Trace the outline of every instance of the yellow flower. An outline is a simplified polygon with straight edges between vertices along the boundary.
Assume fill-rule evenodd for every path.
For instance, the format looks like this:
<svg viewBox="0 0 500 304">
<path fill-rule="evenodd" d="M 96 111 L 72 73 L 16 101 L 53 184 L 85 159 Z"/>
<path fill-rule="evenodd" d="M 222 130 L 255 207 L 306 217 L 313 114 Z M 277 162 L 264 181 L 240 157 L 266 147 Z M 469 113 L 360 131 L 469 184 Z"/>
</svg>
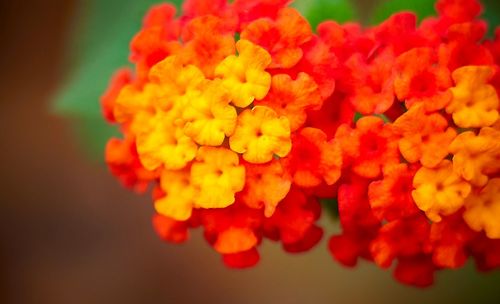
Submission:
<svg viewBox="0 0 500 304">
<path fill-rule="evenodd" d="M 418 170 L 413 179 L 413 185 L 415 189 L 411 192 L 417 206 L 424 211 L 429 219 L 435 222 L 441 221 L 441 215 L 451 215 L 460 209 L 464 205 L 464 200 L 469 194 L 471 190 L 470 184 L 465 181 L 457 174 L 453 170 L 453 166 L 451 162 L 447 160 L 443 160 L 440 165 L 432 169 L 423 167 Z"/>
<path fill-rule="evenodd" d="M 192 213 L 192 210 L 198 196 L 199 190 L 190 184 L 190 172 L 187 170 L 175 171 L 167 170 L 163 170 L 160 179 L 160 187 L 165 192 L 165 196 L 155 201 L 155 208 L 158 213 L 179 221 L 184 221 L 190 218 Z"/>
<path fill-rule="evenodd" d="M 487 82 L 494 76 L 494 71 L 492 67 L 488 66 L 466 66 L 455 70 L 452 75 L 455 82 L 456 86 L 450 89 L 453 95 L 452 102 L 446 107 L 446 111 L 451 114 L 456 125 L 463 128 L 478 128 L 493 125 L 499 117 L 498 109 L 499 101 L 495 88 Z"/>
<path fill-rule="evenodd" d="M 290 128 L 288 119 L 285 117 L 280 117 L 270 108 L 263 106 L 257 106 L 250 110 L 246 110 L 239 114 L 236 130 L 229 140 L 231 149 L 238 153 L 243 153 L 243 158 L 247 161 L 253 163 L 265 163 L 272 160 L 274 154 L 283 157 L 287 155 L 291 149 Z"/>
<path fill-rule="evenodd" d="M 192 139 L 185 135 L 182 129 L 175 126 L 171 117 L 169 117 L 168 113 L 159 111 L 155 115 L 150 117 L 142 122 L 144 130 L 137 135 L 137 149 L 141 162 L 146 169 L 153 170 L 162 166 L 166 169 L 174 170 L 184 168 L 189 162 L 195 158 L 198 147 Z"/>
<path fill-rule="evenodd" d="M 500 178 L 495 178 L 490 180 L 486 186 L 478 193 L 473 193 L 466 199 L 465 204 L 466 209 L 463 216 L 468 225 L 475 231 L 480 231 L 484 230 L 487 236 L 492 239 L 500 239 Z"/>
<path fill-rule="evenodd" d="M 464 132 L 457 136 L 449 147 L 449 151 L 453 154 L 453 165 L 455 172 L 471 183 L 476 186 L 484 186 L 488 181 L 488 175 L 497 174 L 500 170 L 500 131 L 490 127 L 483 127 L 477 136 L 471 131 Z"/>
<path fill-rule="evenodd" d="M 197 199 L 197 206 L 204 208 L 224 208 L 234 203 L 235 199 L 235 193 L 243 189 L 245 182 L 245 167 L 239 164 L 239 158 L 237 154 L 225 148 L 219 147 L 201 147 L 198 151 L 196 159 L 191 168 L 191 183 L 195 186 L 200 188 L 200 193 Z"/>
<path fill-rule="evenodd" d="M 203 93 L 189 100 L 189 104 L 185 106 L 182 116 L 185 123 L 184 130 L 185 134 L 190 137 L 196 142 L 201 145 L 218 146 L 222 144 L 226 136 L 230 136 L 233 132 L 236 125 L 237 115 L 236 109 L 229 104 L 230 100 L 228 95 L 222 86 L 220 80 L 215 80 L 208 83 Z"/>
<path fill-rule="evenodd" d="M 266 96 L 270 88 L 271 82 L 271 75 L 264 70 L 271 64 L 271 57 L 266 50 L 254 44 L 247 40 L 242 39 L 237 42 L 236 47 L 238 52 L 238 56 L 232 55 L 225 58 L 216 68 L 215 75 L 223 79 L 223 85 L 228 91 L 232 99 L 232 103 L 238 107 L 246 107 L 252 103 L 254 99 L 261 100 Z"/>
</svg>

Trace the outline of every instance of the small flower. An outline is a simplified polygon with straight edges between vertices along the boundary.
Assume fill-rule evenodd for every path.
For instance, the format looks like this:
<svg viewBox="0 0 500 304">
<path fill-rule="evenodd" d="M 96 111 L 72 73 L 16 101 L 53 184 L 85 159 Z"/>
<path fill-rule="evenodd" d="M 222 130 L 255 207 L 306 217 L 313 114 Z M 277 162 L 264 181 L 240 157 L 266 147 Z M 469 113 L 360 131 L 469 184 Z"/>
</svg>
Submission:
<svg viewBox="0 0 500 304">
<path fill-rule="evenodd" d="M 157 212 L 160 214 L 178 221 L 187 221 L 191 216 L 193 207 L 196 205 L 196 201 L 199 195 L 199 190 L 190 183 L 190 170 L 184 170 L 177 171 L 167 170 L 163 170 L 160 177 L 160 186 L 164 195 L 160 198 L 156 200 L 154 205 Z"/>
<path fill-rule="evenodd" d="M 390 267 L 394 259 L 405 257 L 412 257 L 424 253 L 428 250 L 428 241 L 430 226 L 425 216 L 417 215 L 413 217 L 397 220 L 390 222 L 383 226 L 379 231 L 377 236 L 372 242 L 370 246 L 370 250 L 376 263 L 381 267 L 386 268 Z"/>
<path fill-rule="evenodd" d="M 441 221 L 441 216 L 451 215 L 460 209 L 463 205 L 465 199 L 471 191 L 471 187 L 469 183 L 462 179 L 459 175 L 454 172 L 452 163 L 444 159 L 440 165 L 432 169 L 423 167 L 418 170 L 413 180 L 413 185 L 415 189 L 411 192 L 417 206 L 424 211 L 429 219 L 435 222 Z"/>
<path fill-rule="evenodd" d="M 291 180 L 285 173 L 281 163 L 277 160 L 272 160 L 271 162 L 264 164 L 258 164 L 244 163 L 246 170 L 246 177 L 245 188 L 236 197 L 248 206 L 252 208 L 260 209 L 264 206 L 264 213 L 266 217 L 271 217 L 274 213 L 276 208 L 281 201 L 285 198 L 289 191 L 291 186 Z"/>
<path fill-rule="evenodd" d="M 214 245 L 214 249 L 218 252 L 224 254 L 230 254 L 248 251 L 257 245 L 258 240 L 254 233 L 251 229 L 247 228 L 241 228 L 231 227 L 228 229 L 223 231 L 219 234 L 217 239 Z"/>
<path fill-rule="evenodd" d="M 197 143 L 201 145 L 214 146 L 218 146 L 222 144 L 226 136 L 232 135 L 236 127 L 237 115 L 236 110 L 233 106 L 229 105 L 230 100 L 228 95 L 220 81 L 215 80 L 208 83 L 201 94 L 190 99 L 182 111 L 182 119 L 184 123 L 184 133 L 191 138 Z"/>
<path fill-rule="evenodd" d="M 411 196 L 411 192 L 413 188 L 412 183 L 414 174 L 416 170 L 405 164 L 399 164 L 385 167 L 383 171 L 385 177 L 381 180 L 372 182 L 369 186 L 368 196 L 371 207 L 375 215 L 380 219 L 386 219 L 390 221 L 403 218 L 418 213 L 418 209 L 415 204 Z"/>
<path fill-rule="evenodd" d="M 446 108 L 447 113 L 452 114 L 453 120 L 457 126 L 464 128 L 478 128 L 492 125 L 498 120 L 499 116 L 498 108 L 499 106 L 499 99 L 495 89 L 496 88 L 486 83 L 493 77 L 494 71 L 490 66 L 465 66 L 454 71 L 452 77 L 456 84 L 451 90 L 453 97 L 452 101 Z"/>
<path fill-rule="evenodd" d="M 269 90 L 271 82 L 271 77 L 269 73 L 265 71 L 271 62 L 271 57 L 267 51 L 247 40 L 241 39 L 236 44 L 236 48 L 239 56 L 231 55 L 227 57 L 216 67 L 215 76 L 222 78 L 223 84 L 231 96 L 232 103 L 236 106 L 241 108 L 249 106 L 255 99 L 260 100 L 266 96 Z"/>
<path fill-rule="evenodd" d="M 138 134 L 137 139 L 137 149 L 141 162 L 147 170 L 154 170 L 160 167 L 170 170 L 175 170 L 184 168 L 191 161 L 195 158 L 198 148 L 195 142 L 189 137 L 185 135 L 183 130 L 175 125 L 173 120 L 169 117 L 168 113 L 162 112 L 157 112 L 156 115 L 150 117 L 143 122 L 143 131 Z"/>
<path fill-rule="evenodd" d="M 312 38 L 312 31 L 309 24 L 295 9 L 289 8 L 284 8 L 278 12 L 276 21 L 265 18 L 259 19 L 247 25 L 241 33 L 241 37 L 261 46 L 267 50 L 271 54 L 272 58 L 271 68 L 290 68 L 299 62 L 303 55 L 303 52 L 300 46 Z"/>
<path fill-rule="evenodd" d="M 367 115 L 386 112 L 393 104 L 395 100 L 394 85 L 394 78 L 392 68 L 392 64 L 395 60 L 394 55 L 391 51 L 385 51 L 374 59 L 369 64 L 362 58 L 361 54 L 357 54 L 351 57 L 346 63 L 354 78 L 354 93 L 350 100 L 358 112 Z"/>
<path fill-rule="evenodd" d="M 456 131 L 452 128 L 448 126 L 448 122 L 440 113 L 426 113 L 422 104 L 418 104 L 411 108 L 394 122 L 394 129 L 401 137 L 398 144 L 400 152 L 407 161 L 411 163 L 415 163 L 419 161 L 424 166 L 430 168 L 437 166 L 449 153 L 448 147 L 456 136 Z"/>
<path fill-rule="evenodd" d="M 391 125 L 385 124 L 379 117 L 371 116 L 360 118 L 356 123 L 356 128 L 354 129 L 347 125 L 343 125 L 339 127 L 334 138 L 340 143 L 344 157 L 344 165 L 351 165 L 354 172 L 359 175 L 366 178 L 376 178 L 381 174 L 384 167 L 392 164 L 399 163 L 399 154 L 397 144 L 397 139 Z"/>
<path fill-rule="evenodd" d="M 405 102 L 407 109 L 417 103 L 423 103 L 426 111 L 430 112 L 442 109 L 448 105 L 451 100 L 451 93 L 447 90 L 451 85 L 451 80 L 449 70 L 445 67 L 437 66 L 437 57 L 434 50 L 430 48 L 415 48 L 400 55 L 396 60 L 396 77 L 394 81 L 395 92 L 398 99 Z"/>
<path fill-rule="evenodd" d="M 483 127 L 477 136 L 471 131 L 464 132 L 457 136 L 449 147 L 449 151 L 453 154 L 453 168 L 455 172 L 475 186 L 484 186 L 489 179 L 488 175 L 493 175 L 500 172 L 500 131 L 489 127 Z"/>
<path fill-rule="evenodd" d="M 207 15 L 191 19 L 183 30 L 182 38 L 185 43 L 182 50 L 178 54 L 182 62 L 186 64 L 192 64 L 201 69 L 207 78 L 213 78 L 216 66 L 225 58 L 235 53 L 234 31 L 227 28 L 227 25 L 223 19 L 212 15 Z"/>
<path fill-rule="evenodd" d="M 243 189 L 245 181 L 245 167 L 239 164 L 239 159 L 237 154 L 227 149 L 221 147 L 217 148 L 213 147 L 201 147 L 198 151 L 196 159 L 191 168 L 191 184 L 200 188 L 200 193 L 195 204 L 202 208 L 224 208 L 235 203 L 235 193 Z"/>
<path fill-rule="evenodd" d="M 153 227 L 159 236 L 164 240 L 168 242 L 175 243 L 182 243 L 186 241 L 189 237 L 189 233 L 188 229 L 189 227 L 187 223 L 182 221 L 177 221 L 173 219 L 159 214 L 155 214 L 152 221 L 153 223 Z"/>
<path fill-rule="evenodd" d="M 489 180 L 489 181 L 483 189 L 477 192 L 473 192 L 465 201 L 465 210 L 463 215 L 464 219 L 471 228 L 476 231 L 482 231 L 484 230 L 487 236 L 492 239 L 500 239 L 500 178 L 494 178 Z"/>
<path fill-rule="evenodd" d="M 156 179 L 158 175 L 158 172 L 145 169 L 140 162 L 136 147 L 136 142 L 128 136 L 123 140 L 113 138 L 108 141 L 105 151 L 105 159 L 111 172 L 119 179 L 125 187 L 132 188 L 138 192 L 144 192 L 147 190 L 149 183 Z"/>
<path fill-rule="evenodd" d="M 291 175 L 295 184 L 302 187 L 312 187 L 320 185 L 323 180 L 329 185 L 334 184 L 340 177 L 340 172 L 342 164 L 342 157 L 340 147 L 333 141 L 328 142 L 325 133 L 318 129 L 312 128 L 304 128 L 297 134 L 292 137 L 292 148 L 288 156 L 283 159 L 284 165 L 287 170 Z"/>
<path fill-rule="evenodd" d="M 274 155 L 281 157 L 285 156 L 290 152 L 291 146 L 289 120 L 285 117 L 280 117 L 270 108 L 263 106 L 256 106 L 251 110 L 244 110 L 238 117 L 237 125 L 233 135 L 229 138 L 229 143 L 232 150 L 238 153 L 242 153 L 245 160 L 249 162 L 258 164 L 268 162 L 272 160 Z"/>
<path fill-rule="evenodd" d="M 319 109 L 322 104 L 322 100 L 318 90 L 318 87 L 314 80 L 306 73 L 299 73 L 295 81 L 288 74 L 280 74 L 272 76 L 272 82 L 270 91 L 262 101 L 255 102 L 255 104 L 269 107 L 273 109 L 278 115 L 287 117 L 290 123 L 290 131 L 295 131 L 303 125 L 307 119 L 307 115 L 306 111 L 310 109 Z"/>
</svg>

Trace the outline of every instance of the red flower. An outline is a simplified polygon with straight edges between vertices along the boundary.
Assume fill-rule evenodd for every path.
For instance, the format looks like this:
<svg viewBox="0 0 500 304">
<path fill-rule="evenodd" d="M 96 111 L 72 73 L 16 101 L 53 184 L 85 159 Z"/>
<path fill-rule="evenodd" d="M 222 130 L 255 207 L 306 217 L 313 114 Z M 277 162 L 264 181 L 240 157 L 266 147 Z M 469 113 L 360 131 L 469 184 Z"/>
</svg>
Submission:
<svg viewBox="0 0 500 304">
<path fill-rule="evenodd" d="M 127 137 L 126 139 L 122 140 L 113 138 L 108 141 L 105 152 L 105 159 L 112 174 L 116 176 L 126 188 L 133 188 L 136 192 L 144 192 L 147 190 L 149 183 L 158 177 L 158 173 L 147 170 L 142 166 L 137 153 L 135 141 Z"/>
<path fill-rule="evenodd" d="M 165 241 L 173 243 L 182 243 L 186 241 L 189 237 L 188 224 L 185 222 L 176 221 L 170 218 L 157 214 L 155 214 L 152 222 L 154 228 L 159 236 Z"/>
<path fill-rule="evenodd" d="M 325 133 L 318 129 L 312 128 L 304 128 L 297 134 L 292 137 L 292 149 L 288 156 L 283 159 L 283 164 L 292 177 L 295 184 L 302 187 L 312 187 L 320 185 L 323 180 L 330 185 L 335 183 L 340 178 L 340 171 L 342 164 L 342 158 L 339 146 L 333 141 L 328 142 Z"/>
<path fill-rule="evenodd" d="M 413 215 L 419 212 L 411 195 L 413 188 L 413 178 L 416 171 L 416 167 L 410 167 L 404 163 L 391 166 L 384 167 L 384 179 L 370 183 L 368 195 L 371 207 L 375 215 L 380 219 L 385 219 L 389 221 L 400 219 Z"/>
<path fill-rule="evenodd" d="M 429 246 L 428 241 L 430 229 L 430 225 L 425 216 L 419 215 L 413 217 L 392 221 L 382 227 L 379 231 L 378 236 L 374 239 L 370 245 L 370 249 L 373 256 L 374 260 L 380 267 L 387 268 L 391 266 L 393 260 L 403 257 L 413 257 L 429 251 Z"/>
<path fill-rule="evenodd" d="M 231 268 L 235 268 L 240 269 L 249 268 L 255 266 L 259 262 L 260 258 L 259 253 L 255 247 L 247 251 L 230 254 L 226 254 L 222 255 L 223 261 L 225 265 Z"/>
<path fill-rule="evenodd" d="M 147 16 L 145 17 L 142 30 L 134 37 L 131 43 L 131 52 L 130 61 L 136 64 L 137 75 L 140 80 L 145 80 L 147 76 L 149 69 L 154 65 L 168 56 L 174 54 L 180 47 L 178 40 L 180 29 L 179 22 L 175 17 L 176 11 L 175 6 L 168 4 L 161 4 L 151 8 Z"/>
<path fill-rule="evenodd" d="M 319 218 L 321 209 L 318 202 L 314 198 L 305 196 L 304 193 L 296 188 L 292 188 L 286 197 L 279 205 L 272 217 L 266 219 L 263 226 L 265 234 L 273 239 L 281 241 L 286 248 L 287 244 L 291 247 L 300 243 L 305 244 L 312 239 L 313 241 L 317 235 L 315 223 Z M 319 239 L 317 239 L 312 245 L 316 244 Z M 294 248 L 300 247 L 296 245 Z"/>
<path fill-rule="evenodd" d="M 267 50 L 271 55 L 273 60 L 269 68 L 290 68 L 297 64 L 303 56 L 303 52 L 301 46 L 312 38 L 312 31 L 308 22 L 295 9 L 289 8 L 284 8 L 278 12 L 277 20 L 264 18 L 256 20 L 244 27 L 241 33 L 241 38 L 251 41 Z"/>
<path fill-rule="evenodd" d="M 438 0 L 436 4 L 436 8 L 440 16 L 445 19 L 449 20 L 455 23 L 460 23 L 469 21 L 473 19 L 479 15 L 482 9 L 482 7 L 478 0 Z"/>
<path fill-rule="evenodd" d="M 430 235 L 430 239 L 433 249 L 433 261 L 436 266 L 446 268 L 459 268 L 465 264 L 469 255 L 468 248 L 469 243 L 477 236 L 476 232 L 472 231 L 462 218 L 462 212 L 458 212 L 451 216 L 445 217 L 444 216 L 441 222 L 432 224 Z"/>
<path fill-rule="evenodd" d="M 426 111 L 436 111 L 444 108 L 451 100 L 452 96 L 448 89 L 452 84 L 449 70 L 445 67 L 438 65 L 437 56 L 434 50 L 430 48 L 416 48 L 404 53 L 397 58 L 395 67 L 396 73 L 396 77 L 394 81 L 394 87 L 397 98 L 401 101 L 405 101 L 407 108 L 417 103 L 423 103 L 425 107 Z"/>
<path fill-rule="evenodd" d="M 115 102 L 122 89 L 128 84 L 132 83 L 132 71 L 128 68 L 122 68 L 114 74 L 106 91 L 101 97 L 101 101 L 102 111 L 104 116 L 108 122 L 112 123 L 116 122 L 114 115 Z"/>
<path fill-rule="evenodd" d="M 397 139 L 391 125 L 385 124 L 379 117 L 372 116 L 359 119 L 356 124 L 356 128 L 354 129 L 347 125 L 341 125 L 338 129 L 335 136 L 335 140 L 339 142 L 341 146 L 344 158 L 344 166 L 352 166 L 352 171 L 361 176 L 367 178 L 376 178 L 381 174 L 384 167 L 392 164 L 399 163 L 399 154 L 397 146 Z"/>
<path fill-rule="evenodd" d="M 394 277 L 399 281 L 405 284 L 411 285 L 419 287 L 427 287 L 433 284 L 434 280 L 434 275 L 437 268 L 433 263 L 432 258 L 428 255 L 420 255 L 416 256 L 408 257 L 401 258 L 398 262 L 394 271 Z"/>
<path fill-rule="evenodd" d="M 233 9 L 238 13 L 239 19 L 240 27 L 243 28 L 249 23 L 253 21 L 261 18 L 265 18 L 276 19 L 279 11 L 283 8 L 287 7 L 292 0 L 235 0 L 233 3 Z"/>
<path fill-rule="evenodd" d="M 363 114 L 370 114 L 383 113 L 391 107 L 395 99 L 393 80 L 392 64 L 395 59 L 392 51 L 388 50 L 377 56 L 369 63 L 363 60 L 360 54 L 353 55 L 346 63 L 347 67 L 349 68 L 354 79 L 353 94 L 351 97 L 351 101 L 357 111 Z"/>
</svg>

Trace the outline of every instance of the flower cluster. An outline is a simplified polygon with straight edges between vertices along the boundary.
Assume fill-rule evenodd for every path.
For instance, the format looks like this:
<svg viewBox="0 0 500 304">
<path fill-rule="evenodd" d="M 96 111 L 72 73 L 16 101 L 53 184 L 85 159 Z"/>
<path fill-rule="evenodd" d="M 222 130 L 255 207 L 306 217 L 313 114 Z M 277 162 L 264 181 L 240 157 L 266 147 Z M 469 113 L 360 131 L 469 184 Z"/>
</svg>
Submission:
<svg viewBox="0 0 500 304">
<path fill-rule="evenodd" d="M 258 247 L 264 238 L 280 242 L 285 250 L 292 253 L 306 251 L 318 243 L 324 233 L 317 223 L 321 213 L 320 201 L 337 202 L 342 232 L 330 238 L 329 247 L 334 259 L 347 266 L 354 266 L 361 257 L 387 269 L 395 262 L 394 275 L 401 282 L 418 286 L 431 285 L 436 270 L 461 266 L 472 256 L 481 270 L 500 268 L 500 121 L 499 116 L 500 66 L 500 28 L 494 40 L 485 40 L 486 23 L 478 18 L 482 8 L 478 0 L 438 0 L 436 6 L 439 16 L 425 19 L 417 26 L 416 15 L 407 12 L 394 15 L 378 26 L 366 28 L 354 23 L 322 22 L 314 32 L 303 17 L 284 0 L 186 0 L 180 17 L 173 5 L 163 4 L 151 8 L 140 31 L 131 42 L 131 60 L 136 70 L 124 69 L 117 72 L 102 99 L 104 115 L 108 121 L 119 125 L 124 138 L 110 140 L 106 148 L 106 160 L 111 170 L 126 186 L 143 193 L 152 185 L 155 213 L 153 227 L 165 241 L 179 243 L 187 240 L 190 229 L 201 227 L 208 243 L 221 254 L 226 265 L 238 268 L 253 266 L 259 261 Z"/>
</svg>

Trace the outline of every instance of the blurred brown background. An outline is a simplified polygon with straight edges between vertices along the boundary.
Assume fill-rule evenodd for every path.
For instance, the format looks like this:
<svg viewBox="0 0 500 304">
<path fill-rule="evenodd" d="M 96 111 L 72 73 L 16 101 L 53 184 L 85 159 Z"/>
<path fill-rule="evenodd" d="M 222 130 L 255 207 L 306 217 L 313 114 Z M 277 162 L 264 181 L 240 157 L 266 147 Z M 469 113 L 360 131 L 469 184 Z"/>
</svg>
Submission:
<svg viewBox="0 0 500 304">
<path fill-rule="evenodd" d="M 164 244 L 153 233 L 150 223 L 152 209 L 148 197 L 138 197 L 121 187 L 102 164 L 90 161 L 78 144 L 66 121 L 49 113 L 49 102 L 65 74 L 63 61 L 64 41 L 78 5 L 72 0 L 36 0 L 32 1 L 2 0 L 0 4 L 0 279 L 0 303 L 86 304 L 173 303 L 283 303 L 444 303 L 500 303 L 499 274 L 487 276 L 476 274 L 470 266 L 465 270 L 440 274 L 436 286 L 430 289 L 420 290 L 399 285 L 392 279 L 391 274 L 365 263 L 353 270 L 343 268 L 333 262 L 327 252 L 325 241 L 309 254 L 292 256 L 285 253 L 277 246 L 268 242 L 263 245 L 261 265 L 251 270 L 237 271 L 226 269 L 197 232 L 188 244 L 181 246 Z"/>
</svg>

